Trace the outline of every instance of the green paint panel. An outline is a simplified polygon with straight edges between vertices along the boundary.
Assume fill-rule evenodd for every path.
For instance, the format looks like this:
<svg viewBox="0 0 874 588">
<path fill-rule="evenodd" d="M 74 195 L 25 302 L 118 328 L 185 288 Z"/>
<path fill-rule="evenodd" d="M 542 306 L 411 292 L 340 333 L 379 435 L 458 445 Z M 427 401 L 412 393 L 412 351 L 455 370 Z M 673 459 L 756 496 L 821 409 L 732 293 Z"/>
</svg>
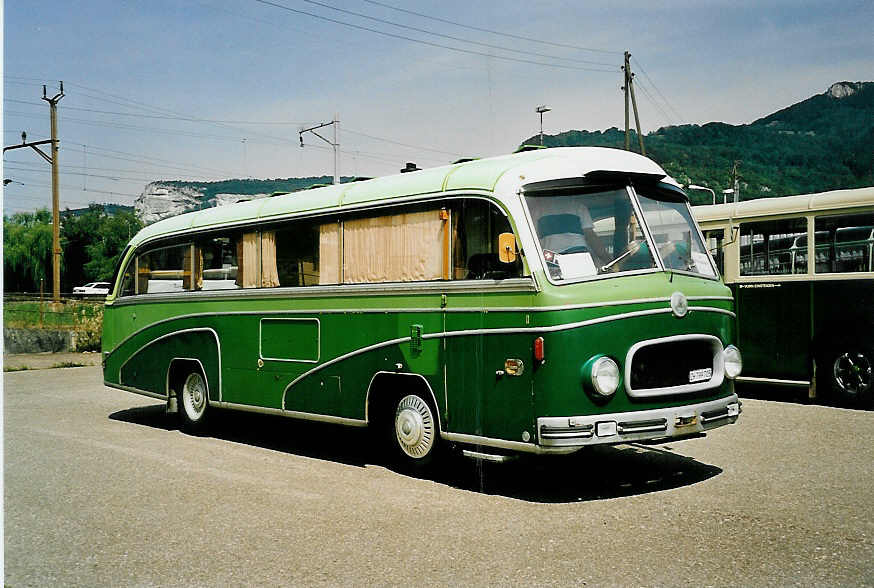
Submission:
<svg viewBox="0 0 874 588">
<path fill-rule="evenodd" d="M 260 321 L 260 354 L 262 358 L 293 361 L 312 362 L 318 361 L 319 357 L 320 325 L 319 320 L 312 318 L 265 318 Z"/>
</svg>

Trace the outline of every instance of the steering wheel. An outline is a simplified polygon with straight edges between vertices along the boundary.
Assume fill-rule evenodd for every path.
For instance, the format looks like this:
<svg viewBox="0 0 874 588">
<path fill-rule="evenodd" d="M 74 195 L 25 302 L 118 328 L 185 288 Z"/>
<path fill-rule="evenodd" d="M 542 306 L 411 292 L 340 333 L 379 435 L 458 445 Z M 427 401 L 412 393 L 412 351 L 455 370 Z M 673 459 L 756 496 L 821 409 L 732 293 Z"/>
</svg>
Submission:
<svg viewBox="0 0 874 588">
<path fill-rule="evenodd" d="M 576 245 L 559 252 L 560 255 L 579 253 L 588 252 L 588 248 L 583 245 Z"/>
</svg>

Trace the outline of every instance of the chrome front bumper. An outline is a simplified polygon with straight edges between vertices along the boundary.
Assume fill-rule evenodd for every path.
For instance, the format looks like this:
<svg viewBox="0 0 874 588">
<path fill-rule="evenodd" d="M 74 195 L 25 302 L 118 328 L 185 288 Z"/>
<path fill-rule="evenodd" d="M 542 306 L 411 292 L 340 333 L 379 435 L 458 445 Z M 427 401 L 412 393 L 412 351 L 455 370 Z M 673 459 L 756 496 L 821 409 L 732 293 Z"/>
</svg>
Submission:
<svg viewBox="0 0 874 588">
<path fill-rule="evenodd" d="M 697 404 L 640 411 L 595 415 L 567 417 L 541 417 L 537 419 L 538 444 L 543 447 L 579 447 L 598 444 L 610 444 L 637 441 L 665 439 L 688 436 L 736 422 L 741 411 L 741 404 L 735 393 L 725 398 Z"/>
</svg>

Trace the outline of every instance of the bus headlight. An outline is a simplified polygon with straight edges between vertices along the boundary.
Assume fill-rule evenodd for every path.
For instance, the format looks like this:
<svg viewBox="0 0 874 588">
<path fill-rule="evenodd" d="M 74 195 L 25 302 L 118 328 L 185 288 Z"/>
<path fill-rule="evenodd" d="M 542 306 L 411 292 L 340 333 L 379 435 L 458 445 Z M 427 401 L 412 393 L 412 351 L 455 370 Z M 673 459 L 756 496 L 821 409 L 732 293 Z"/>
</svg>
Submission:
<svg viewBox="0 0 874 588">
<path fill-rule="evenodd" d="M 723 354 L 724 368 L 726 377 L 733 379 L 740 375 L 742 368 L 742 358 L 739 349 L 733 345 L 729 345 L 724 349 Z"/>
<path fill-rule="evenodd" d="M 591 388 L 596 395 L 605 398 L 612 396 L 618 388 L 620 380 L 620 372 L 619 367 L 613 359 L 603 355 L 599 355 L 591 359 L 584 364 L 582 371 L 583 381 L 587 388 Z"/>
</svg>

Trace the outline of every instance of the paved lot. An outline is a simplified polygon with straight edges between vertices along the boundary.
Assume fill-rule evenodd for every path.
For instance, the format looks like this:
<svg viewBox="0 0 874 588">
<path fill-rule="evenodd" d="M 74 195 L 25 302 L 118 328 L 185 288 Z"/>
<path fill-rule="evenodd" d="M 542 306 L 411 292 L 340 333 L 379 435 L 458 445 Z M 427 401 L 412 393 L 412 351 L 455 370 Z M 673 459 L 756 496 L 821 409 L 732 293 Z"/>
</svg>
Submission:
<svg viewBox="0 0 874 588">
<path fill-rule="evenodd" d="M 658 447 L 628 446 L 598 449 L 567 458 L 527 461 L 483 468 L 463 459 L 435 480 L 408 477 L 376 464 L 362 432 L 248 414 L 224 419 L 220 431 L 204 438 L 181 434 L 152 400 L 102 387 L 98 367 L 5 373 L 5 582 L 11 586 L 86 585 L 566 585 L 874 585 L 874 413 L 754 400 L 746 401 L 741 422 L 701 438 Z"/>
</svg>

